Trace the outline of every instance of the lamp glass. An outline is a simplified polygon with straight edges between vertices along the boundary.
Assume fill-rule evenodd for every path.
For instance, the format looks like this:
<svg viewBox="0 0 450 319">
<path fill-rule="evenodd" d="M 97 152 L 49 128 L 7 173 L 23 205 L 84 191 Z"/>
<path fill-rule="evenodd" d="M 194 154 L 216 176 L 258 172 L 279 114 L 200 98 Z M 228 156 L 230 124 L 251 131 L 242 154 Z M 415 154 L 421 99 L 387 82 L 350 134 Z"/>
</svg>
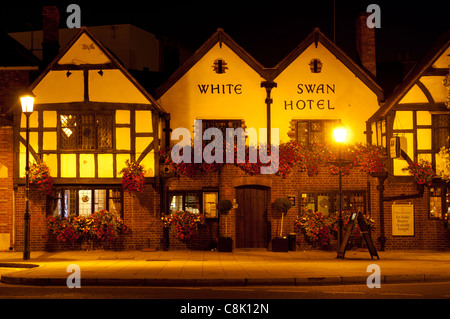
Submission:
<svg viewBox="0 0 450 319">
<path fill-rule="evenodd" d="M 31 113 L 33 112 L 34 98 L 33 96 L 27 95 L 28 96 L 23 96 L 20 98 L 21 102 L 22 108 L 23 113 Z"/>
<path fill-rule="evenodd" d="M 335 142 L 342 143 L 343 143 L 346 141 L 347 133 L 347 129 L 346 131 L 345 127 L 336 127 L 338 128 L 334 129 L 333 134 Z"/>
</svg>

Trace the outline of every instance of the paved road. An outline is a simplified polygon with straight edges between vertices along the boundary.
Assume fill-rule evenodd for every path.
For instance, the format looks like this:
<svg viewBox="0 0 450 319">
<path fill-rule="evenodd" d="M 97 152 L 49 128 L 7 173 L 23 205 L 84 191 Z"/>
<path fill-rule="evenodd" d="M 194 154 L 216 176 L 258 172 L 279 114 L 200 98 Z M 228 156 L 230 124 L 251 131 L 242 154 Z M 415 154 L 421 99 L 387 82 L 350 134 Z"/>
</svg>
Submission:
<svg viewBox="0 0 450 319">
<path fill-rule="evenodd" d="M 350 299 L 440 299 L 450 301 L 450 282 L 437 282 L 431 283 L 385 284 L 380 288 L 369 288 L 363 285 L 310 286 L 263 286 L 241 287 L 121 287 L 88 286 L 79 288 L 56 287 L 48 286 L 43 287 L 0 284 L 0 298 L 5 299 L 27 298 L 40 299 L 219 299 L 223 300 L 234 299 Z"/>
</svg>

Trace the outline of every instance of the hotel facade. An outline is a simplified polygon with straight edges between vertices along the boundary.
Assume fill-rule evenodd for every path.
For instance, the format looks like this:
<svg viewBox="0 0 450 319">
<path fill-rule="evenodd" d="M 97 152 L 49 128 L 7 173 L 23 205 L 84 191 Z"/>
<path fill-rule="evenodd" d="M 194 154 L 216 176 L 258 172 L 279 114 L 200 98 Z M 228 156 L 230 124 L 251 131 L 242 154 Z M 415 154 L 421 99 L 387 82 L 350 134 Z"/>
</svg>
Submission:
<svg viewBox="0 0 450 319">
<path fill-rule="evenodd" d="M 85 28 L 81 29 L 31 84 L 26 76 L 19 86 L 29 89 L 35 96 L 35 108 L 29 120 L 30 163 L 46 163 L 55 182 L 51 195 L 43 195 L 35 186 L 30 187 L 31 250 L 45 250 L 49 240 L 45 237 L 47 217 L 88 216 L 97 211 L 107 210 L 118 215 L 131 230 L 122 244 L 122 249 L 215 249 L 220 237 L 231 237 L 234 248 L 272 248 L 272 238 L 288 237 L 295 242 L 292 248 L 315 248 L 294 225 L 305 212 L 318 212 L 327 217 L 337 213 L 342 192 L 342 211 L 359 211 L 373 220 L 372 238 L 377 249 L 449 249 L 450 233 L 442 220 L 449 208 L 448 184 L 442 178 L 434 178 L 429 186 L 421 186 L 402 168 L 425 159 L 438 171 L 443 163 L 438 151 L 443 147 L 449 147 L 450 117 L 448 90 L 443 81 L 449 74 L 449 33 L 444 34 L 413 68 L 398 87 L 387 97 L 376 80 L 375 46 L 374 31 L 357 22 L 357 46 L 361 64 L 356 63 L 317 28 L 274 68 L 265 68 L 220 28 L 151 95 L 121 64 L 111 52 Z M 182 174 L 170 162 L 170 148 L 181 141 L 171 133 L 177 128 L 186 128 L 194 137 L 194 125 L 201 120 L 200 134 L 209 128 L 218 128 L 225 136 L 227 128 L 255 129 L 260 146 L 268 143 L 295 144 L 303 150 L 324 150 L 336 148 L 331 132 L 338 126 L 345 126 L 348 133 L 344 150 L 352 145 L 371 144 L 386 149 L 386 169 L 384 174 L 370 174 L 356 167 L 346 170 L 340 185 L 338 175 L 332 166 L 321 163 L 313 172 L 294 167 L 286 174 L 259 174 L 231 163 L 210 170 L 201 168 L 191 174 Z M 26 122 L 16 93 L 17 101 L 5 99 L 1 124 L 0 188 L 2 196 L 0 217 L 1 249 L 23 250 L 23 215 L 25 208 L 25 164 Z M 194 240 L 184 244 L 165 228 L 161 218 L 175 211 L 186 211 L 205 215 L 205 221 Z M 145 191 L 133 194 L 124 191 L 120 172 L 129 160 L 145 168 Z M 275 199 L 288 197 L 293 205 L 282 218 L 274 206 Z M 233 207 L 227 215 L 222 215 L 216 207 L 222 198 L 231 201 Z M 0 70 L 1 79 L 6 79 L 6 70 Z M 336 241 L 327 248 L 336 249 Z M 60 249 L 71 248 L 61 244 Z"/>
</svg>

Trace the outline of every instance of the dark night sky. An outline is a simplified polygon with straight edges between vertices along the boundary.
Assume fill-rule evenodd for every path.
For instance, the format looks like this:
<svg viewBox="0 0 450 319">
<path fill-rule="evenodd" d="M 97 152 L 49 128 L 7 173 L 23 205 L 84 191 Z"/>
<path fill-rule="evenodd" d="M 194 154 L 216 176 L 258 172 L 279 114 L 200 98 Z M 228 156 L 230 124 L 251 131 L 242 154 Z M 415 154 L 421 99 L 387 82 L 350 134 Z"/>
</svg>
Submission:
<svg viewBox="0 0 450 319">
<path fill-rule="evenodd" d="M 61 26 L 65 28 L 65 22 L 69 14 L 65 12 L 68 4 L 77 3 L 81 6 L 82 25 L 90 26 L 95 25 L 129 23 L 134 24 L 157 35 L 167 35 L 177 38 L 191 50 L 195 50 L 215 32 L 218 27 L 222 27 L 232 38 L 266 67 L 273 67 L 302 41 L 315 27 L 319 27 L 329 38 L 333 40 L 333 0 L 312 0 L 307 2 L 299 0 L 255 1 L 189 1 L 177 2 L 168 0 L 164 1 L 80 1 L 35 1 L 29 4 L 18 1 L 12 4 L 1 3 L 0 11 L 0 29 L 8 32 L 41 29 L 41 13 L 43 4 L 59 5 L 61 17 Z M 355 18 L 358 12 L 365 12 L 368 4 L 375 3 L 381 7 L 381 29 L 376 29 L 377 57 L 379 61 L 394 60 L 398 51 L 409 51 L 412 59 L 419 59 L 438 37 L 449 29 L 449 1 L 430 0 L 426 1 L 350 0 L 336 0 L 336 42 L 350 57 L 355 58 Z"/>
</svg>

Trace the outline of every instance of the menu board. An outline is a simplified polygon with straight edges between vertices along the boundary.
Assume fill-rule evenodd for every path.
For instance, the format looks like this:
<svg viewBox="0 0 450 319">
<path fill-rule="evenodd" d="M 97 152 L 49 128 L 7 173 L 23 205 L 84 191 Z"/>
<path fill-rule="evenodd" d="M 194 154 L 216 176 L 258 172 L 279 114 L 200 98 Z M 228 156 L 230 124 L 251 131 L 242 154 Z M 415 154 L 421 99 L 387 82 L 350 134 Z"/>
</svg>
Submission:
<svg viewBox="0 0 450 319">
<path fill-rule="evenodd" d="M 393 204 L 392 207 L 392 236 L 414 236 L 414 206 L 411 204 Z"/>
</svg>

